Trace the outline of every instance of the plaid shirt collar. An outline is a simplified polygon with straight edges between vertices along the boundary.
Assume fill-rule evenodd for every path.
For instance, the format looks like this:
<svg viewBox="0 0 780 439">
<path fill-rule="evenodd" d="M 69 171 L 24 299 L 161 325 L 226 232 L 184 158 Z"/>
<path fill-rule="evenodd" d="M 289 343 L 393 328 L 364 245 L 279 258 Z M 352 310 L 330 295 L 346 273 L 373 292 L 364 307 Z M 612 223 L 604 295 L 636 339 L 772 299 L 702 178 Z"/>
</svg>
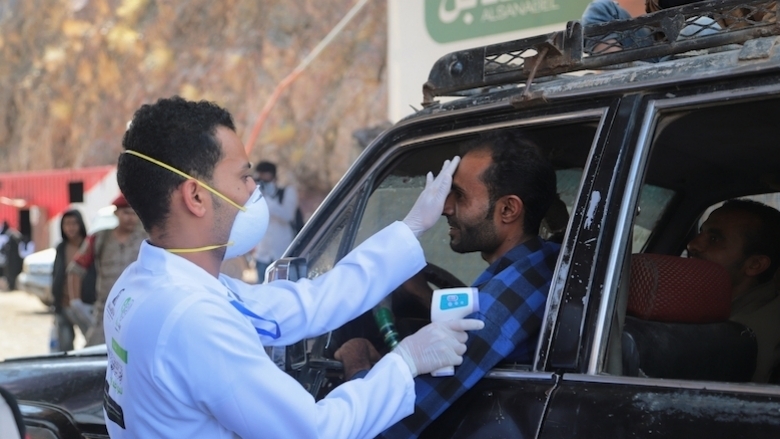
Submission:
<svg viewBox="0 0 780 439">
<path fill-rule="evenodd" d="M 432 421 L 438 417 L 462 395 L 474 386 L 492 368 L 502 360 L 525 361 L 531 356 L 535 347 L 548 293 L 560 246 L 535 237 L 513 248 L 487 268 L 476 280 L 473 285 L 479 288 L 480 312 L 470 317 L 481 318 L 485 323 L 485 328 L 479 331 L 471 331 L 462 364 L 455 369 L 455 377 L 435 378 L 427 374 L 415 377 L 416 404 L 414 413 L 383 432 L 381 437 L 388 439 L 417 438 Z"/>
<path fill-rule="evenodd" d="M 495 276 L 503 271 L 507 268 L 523 258 L 528 257 L 529 255 L 542 249 L 544 242 L 540 237 L 536 236 L 518 245 L 511 249 L 495 261 L 481 274 L 477 278 L 471 286 L 481 288 Z"/>
</svg>

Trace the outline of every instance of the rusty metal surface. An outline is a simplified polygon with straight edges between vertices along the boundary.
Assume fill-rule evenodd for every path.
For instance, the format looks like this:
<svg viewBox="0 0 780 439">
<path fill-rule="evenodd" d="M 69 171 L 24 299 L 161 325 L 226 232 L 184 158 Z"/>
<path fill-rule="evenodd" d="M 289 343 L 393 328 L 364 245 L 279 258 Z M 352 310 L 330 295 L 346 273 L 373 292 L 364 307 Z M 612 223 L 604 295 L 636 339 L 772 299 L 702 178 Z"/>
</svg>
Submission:
<svg viewBox="0 0 780 439">
<path fill-rule="evenodd" d="M 712 0 L 660 11 L 632 19 L 585 26 L 577 21 L 569 22 L 565 30 L 518 40 L 450 53 L 441 58 L 435 63 L 423 88 L 423 105 L 432 105 L 436 96 L 458 95 L 463 91 L 514 83 L 519 84 L 534 76 L 538 78 L 586 69 L 602 69 L 636 61 L 658 61 L 670 59 L 675 55 L 698 50 L 714 49 L 733 44 L 741 44 L 754 39 L 780 34 L 780 26 L 777 22 L 777 1 Z M 624 47 L 617 42 L 626 36 L 631 36 L 632 45 Z"/>
</svg>

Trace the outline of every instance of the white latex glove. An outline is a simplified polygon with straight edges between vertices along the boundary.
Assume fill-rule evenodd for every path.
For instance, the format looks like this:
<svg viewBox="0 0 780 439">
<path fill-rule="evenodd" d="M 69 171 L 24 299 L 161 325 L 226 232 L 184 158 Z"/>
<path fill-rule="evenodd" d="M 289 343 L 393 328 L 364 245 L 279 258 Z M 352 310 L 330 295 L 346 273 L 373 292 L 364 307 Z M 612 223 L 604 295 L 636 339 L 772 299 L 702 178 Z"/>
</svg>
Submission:
<svg viewBox="0 0 780 439">
<path fill-rule="evenodd" d="M 431 323 L 422 328 L 415 333 L 403 339 L 392 352 L 401 356 L 408 365 L 413 376 L 429 373 L 443 367 L 459 365 L 462 363 L 462 356 L 466 350 L 466 342 L 468 338 L 467 330 L 478 330 L 484 328 L 484 322 L 474 319 L 458 319 Z"/>
<path fill-rule="evenodd" d="M 456 156 L 451 160 L 446 160 L 439 175 L 434 179 L 433 175 L 430 171 L 426 177 L 426 183 L 425 187 L 413 206 L 403 221 L 411 229 L 417 238 L 424 232 L 433 226 L 441 216 L 445 201 L 451 189 L 452 177 L 460 161 L 460 157 Z"/>
</svg>

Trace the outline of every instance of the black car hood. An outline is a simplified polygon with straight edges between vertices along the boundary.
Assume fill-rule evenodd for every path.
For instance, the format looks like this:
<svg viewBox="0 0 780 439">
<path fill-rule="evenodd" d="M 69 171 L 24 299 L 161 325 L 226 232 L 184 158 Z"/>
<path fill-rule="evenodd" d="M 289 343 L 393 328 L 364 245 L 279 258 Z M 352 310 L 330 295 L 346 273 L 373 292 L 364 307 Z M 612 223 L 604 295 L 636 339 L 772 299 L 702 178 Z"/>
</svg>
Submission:
<svg viewBox="0 0 780 439">
<path fill-rule="evenodd" d="M 69 412 L 78 424 L 104 424 L 102 404 L 102 397 L 107 359 L 104 347 L 82 351 L 45 356 L 12 359 L 0 362 L 0 385 L 15 395 L 20 402 L 29 401 L 42 402 L 58 406 Z"/>
</svg>

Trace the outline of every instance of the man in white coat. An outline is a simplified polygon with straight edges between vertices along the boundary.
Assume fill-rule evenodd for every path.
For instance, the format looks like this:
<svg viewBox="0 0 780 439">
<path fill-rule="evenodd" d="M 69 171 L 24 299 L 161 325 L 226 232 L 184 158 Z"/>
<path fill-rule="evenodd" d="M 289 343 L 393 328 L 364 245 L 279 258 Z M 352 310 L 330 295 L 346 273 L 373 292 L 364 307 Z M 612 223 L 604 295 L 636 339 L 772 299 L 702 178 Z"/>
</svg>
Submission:
<svg viewBox="0 0 780 439">
<path fill-rule="evenodd" d="M 142 246 L 137 261 L 128 267 L 113 287 L 106 305 L 104 324 L 108 353 L 104 405 L 107 426 L 111 438 L 256 438 L 349 438 L 372 437 L 414 411 L 414 376 L 461 363 L 468 331 L 482 329 L 482 321 L 466 319 L 432 324 L 403 340 L 395 350 L 379 361 L 364 379 L 344 383 L 319 402 L 285 372 L 280 370 L 265 353 L 264 346 L 285 345 L 332 330 L 368 310 L 426 264 L 417 237 L 437 221 L 459 160 L 446 161 L 436 180 L 429 174 L 428 184 L 406 218 L 387 227 L 352 251 L 329 272 L 313 280 L 275 281 L 265 285 L 251 285 L 218 274 L 222 260 L 244 254 L 255 246 L 267 228 L 269 211 L 252 177 L 252 169 L 229 113 L 211 102 L 190 102 L 176 97 L 139 108 L 123 138 L 124 153 L 118 158 L 117 183 L 150 235 Z M 361 294 L 343 294 L 345 285 Z"/>
<path fill-rule="evenodd" d="M 295 237 L 297 232 L 293 227 L 298 207 L 298 198 L 296 189 L 294 185 L 283 187 L 277 187 L 277 172 L 276 165 L 267 161 L 261 161 L 255 168 L 255 178 L 269 207 L 270 219 L 268 228 L 266 233 L 253 251 L 258 283 L 262 283 L 265 278 L 265 271 L 273 262 L 281 257 Z"/>
</svg>

